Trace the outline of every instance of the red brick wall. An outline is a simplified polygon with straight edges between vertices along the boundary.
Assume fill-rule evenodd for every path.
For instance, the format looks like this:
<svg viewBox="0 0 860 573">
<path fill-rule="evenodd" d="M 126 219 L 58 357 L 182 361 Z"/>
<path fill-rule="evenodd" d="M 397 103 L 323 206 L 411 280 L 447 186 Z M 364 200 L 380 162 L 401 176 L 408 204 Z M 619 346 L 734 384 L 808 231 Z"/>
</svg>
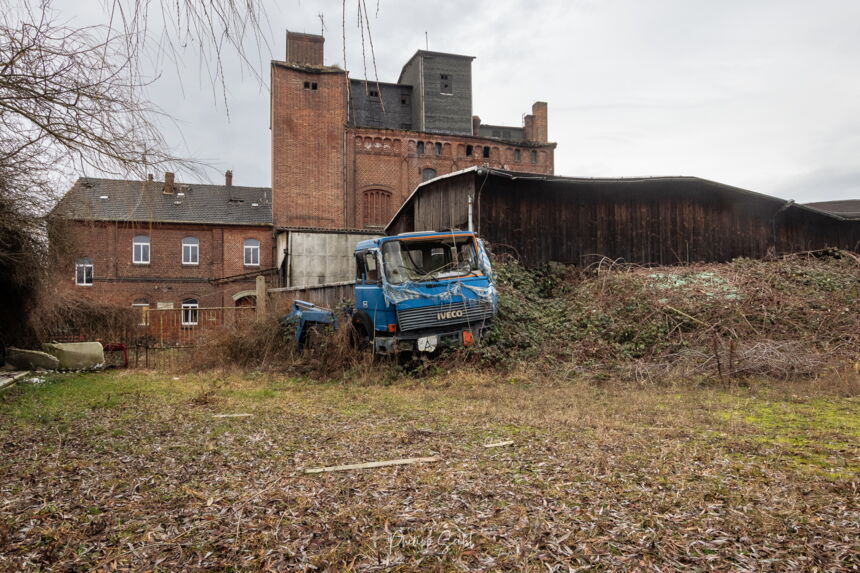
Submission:
<svg viewBox="0 0 860 573">
<path fill-rule="evenodd" d="M 273 219 L 276 226 L 339 228 L 345 227 L 344 206 L 344 128 L 347 118 L 346 74 L 340 71 L 309 69 L 272 64 L 272 119 L 272 159 Z M 306 83 L 316 85 L 317 89 L 304 88 Z"/>
<path fill-rule="evenodd" d="M 378 201 L 376 190 L 391 192 L 390 208 L 383 226 L 421 181 L 423 169 L 430 168 L 439 176 L 472 166 L 487 166 L 495 168 L 544 174 L 553 174 L 553 158 L 555 144 L 540 145 L 526 144 L 519 146 L 484 138 L 365 128 L 349 128 L 346 139 L 350 142 L 347 164 L 348 214 L 347 227 L 362 227 L 375 222 L 366 220 L 365 214 L 376 209 L 367 209 L 366 200 Z M 418 154 L 418 141 L 424 142 L 424 154 Z M 436 155 L 436 143 L 442 143 L 442 155 Z M 490 158 L 484 158 L 483 147 L 489 147 Z M 531 153 L 534 149 L 537 153 L 536 163 L 531 162 Z M 467 145 L 472 145 L 472 156 L 466 156 Z M 515 159 L 515 149 L 520 151 L 520 160 Z"/>
<path fill-rule="evenodd" d="M 324 61 L 324 38 L 321 36 L 291 32 L 287 31 L 287 61 L 293 63 L 305 64 L 322 66 Z"/>
<path fill-rule="evenodd" d="M 553 174 L 555 144 L 546 142 L 547 132 L 546 103 L 537 102 L 527 120 L 528 137 L 537 141 L 518 146 L 478 137 L 367 128 L 347 128 L 345 73 L 331 69 L 315 69 L 273 63 L 272 68 L 272 154 L 273 216 L 276 227 L 360 228 L 370 226 L 383 226 L 404 200 L 422 180 L 422 169 L 433 168 L 438 176 L 474 165 L 545 174 Z M 418 140 L 426 143 L 423 155 L 417 153 Z M 443 144 L 442 155 L 435 155 L 436 142 Z M 317 90 L 304 88 L 305 82 L 317 83 Z M 490 158 L 485 158 L 482 151 L 485 146 L 490 146 Z M 466 156 L 466 145 L 473 145 L 473 156 Z M 537 151 L 536 163 L 531 162 L 531 150 Z M 520 149 L 520 160 L 515 159 L 515 149 Z"/>
<path fill-rule="evenodd" d="M 142 225 L 118 223 L 70 223 L 63 225 L 62 249 L 55 248 L 54 276 L 57 286 L 80 295 L 111 305 L 129 306 L 137 299 L 147 299 L 154 309 L 157 302 L 172 302 L 177 309 L 184 298 L 196 298 L 201 307 L 233 306 L 232 294 L 255 288 L 254 277 L 220 285 L 211 285 L 210 280 L 272 267 L 272 229 L 265 227 L 219 227 L 204 225 L 172 225 L 164 224 Z M 150 264 L 136 264 L 132 263 L 132 240 L 135 235 L 148 235 L 150 239 Z M 92 287 L 75 285 L 75 261 L 83 256 L 93 261 L 94 278 Z M 181 239 L 189 236 L 199 239 L 199 265 L 182 265 Z M 243 242 L 247 237 L 260 240 L 260 267 L 244 267 Z M 52 244 L 59 244 L 57 239 L 52 238 Z"/>
</svg>

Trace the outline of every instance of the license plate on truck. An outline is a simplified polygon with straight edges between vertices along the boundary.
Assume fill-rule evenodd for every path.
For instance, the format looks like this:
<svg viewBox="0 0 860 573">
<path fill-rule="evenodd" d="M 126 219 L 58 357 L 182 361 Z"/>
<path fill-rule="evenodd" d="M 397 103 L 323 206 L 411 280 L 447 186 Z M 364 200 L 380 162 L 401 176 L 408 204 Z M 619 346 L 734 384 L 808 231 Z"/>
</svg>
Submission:
<svg viewBox="0 0 860 573">
<path fill-rule="evenodd" d="M 433 335 L 431 336 L 421 337 L 417 339 L 417 349 L 421 352 L 434 352 L 438 344 L 438 336 Z"/>
</svg>

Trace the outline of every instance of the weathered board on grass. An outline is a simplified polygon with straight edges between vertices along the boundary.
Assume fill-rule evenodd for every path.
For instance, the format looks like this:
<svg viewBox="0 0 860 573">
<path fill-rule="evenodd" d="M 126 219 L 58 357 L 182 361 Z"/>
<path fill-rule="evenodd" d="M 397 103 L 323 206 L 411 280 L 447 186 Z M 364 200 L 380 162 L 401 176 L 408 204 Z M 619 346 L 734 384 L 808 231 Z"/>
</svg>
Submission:
<svg viewBox="0 0 860 573">
<path fill-rule="evenodd" d="M 408 458 L 392 460 L 345 465 L 305 469 L 305 474 L 310 474 L 328 472 L 344 471 L 360 469 L 374 468 L 401 465 L 435 462 L 441 459 L 437 456 L 428 457 Z"/>
</svg>

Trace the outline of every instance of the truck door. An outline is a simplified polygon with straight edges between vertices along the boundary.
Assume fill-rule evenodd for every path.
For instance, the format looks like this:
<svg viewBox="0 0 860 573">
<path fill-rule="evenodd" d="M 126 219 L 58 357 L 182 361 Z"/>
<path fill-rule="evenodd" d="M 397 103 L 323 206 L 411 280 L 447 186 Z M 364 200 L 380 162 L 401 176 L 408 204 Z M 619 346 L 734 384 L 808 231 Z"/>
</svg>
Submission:
<svg viewBox="0 0 860 573">
<path fill-rule="evenodd" d="M 357 314 L 366 314 L 374 330 L 386 330 L 387 326 L 386 319 L 387 315 L 382 288 L 381 273 L 376 251 L 368 249 L 355 252 L 356 268 L 355 302 Z"/>
</svg>

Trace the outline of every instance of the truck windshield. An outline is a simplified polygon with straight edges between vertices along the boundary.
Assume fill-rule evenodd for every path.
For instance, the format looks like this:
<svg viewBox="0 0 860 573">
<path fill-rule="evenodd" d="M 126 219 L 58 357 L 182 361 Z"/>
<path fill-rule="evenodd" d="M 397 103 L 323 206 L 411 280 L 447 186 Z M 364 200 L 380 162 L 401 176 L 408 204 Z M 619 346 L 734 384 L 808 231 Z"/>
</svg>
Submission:
<svg viewBox="0 0 860 573">
<path fill-rule="evenodd" d="M 480 268 L 474 237 L 470 235 L 443 235 L 425 238 L 387 241 L 382 247 L 384 272 L 389 284 L 401 284 L 405 282 L 450 278 L 471 274 L 483 274 Z"/>
</svg>

